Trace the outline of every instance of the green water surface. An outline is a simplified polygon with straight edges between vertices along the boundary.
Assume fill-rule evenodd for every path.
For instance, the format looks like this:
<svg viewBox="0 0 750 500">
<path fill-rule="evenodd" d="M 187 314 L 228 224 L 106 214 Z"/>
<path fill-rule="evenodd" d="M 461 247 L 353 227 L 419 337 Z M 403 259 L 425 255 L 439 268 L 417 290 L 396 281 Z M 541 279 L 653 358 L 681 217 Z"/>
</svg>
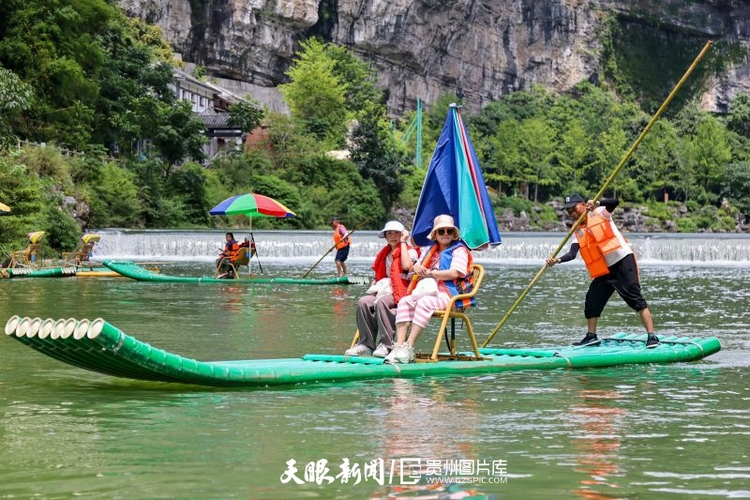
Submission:
<svg viewBox="0 0 750 500">
<path fill-rule="evenodd" d="M 723 350 L 704 361 L 661 366 L 631 366 L 609 369 L 504 372 L 494 375 L 318 384 L 263 390 L 227 390 L 116 379 L 62 364 L 4 336 L 0 340 L 0 498 L 459 498 L 468 494 L 498 498 L 734 498 L 750 496 L 750 394 L 749 383 L 750 267 L 645 266 L 641 274 L 659 333 L 720 337 Z M 4 280 L 0 283 L 0 323 L 15 315 L 49 318 L 103 318 L 124 331 L 159 348 L 203 360 L 253 359 L 298 356 L 308 353 L 340 353 L 348 347 L 354 328 L 354 305 L 366 286 L 325 286 L 140 283 L 123 279 L 50 279 Z M 582 311 L 587 277 L 582 268 L 559 266 L 548 271 L 493 341 L 493 346 L 532 347 L 566 344 L 586 333 Z M 478 337 L 484 340 L 539 268 L 488 263 L 486 282 L 473 316 Z M 601 334 L 642 331 L 636 315 L 614 296 L 599 325 Z M 406 465 L 419 462 L 422 472 L 462 461 L 468 485 L 450 487 L 448 475 L 438 487 L 430 487 L 428 473 L 417 478 Z M 358 484 L 335 477 L 346 462 L 362 471 L 381 460 L 386 474 L 382 485 L 364 474 Z M 266 273 L 300 275 L 309 265 L 290 270 L 281 262 L 267 262 Z M 164 271 L 202 273 L 206 264 L 182 263 Z M 503 473 L 467 472 L 481 464 L 504 464 Z M 292 459 L 302 485 L 284 476 Z M 433 329 L 422 338 L 422 350 L 431 350 Z M 352 273 L 367 275 L 368 265 L 351 263 Z"/>
</svg>

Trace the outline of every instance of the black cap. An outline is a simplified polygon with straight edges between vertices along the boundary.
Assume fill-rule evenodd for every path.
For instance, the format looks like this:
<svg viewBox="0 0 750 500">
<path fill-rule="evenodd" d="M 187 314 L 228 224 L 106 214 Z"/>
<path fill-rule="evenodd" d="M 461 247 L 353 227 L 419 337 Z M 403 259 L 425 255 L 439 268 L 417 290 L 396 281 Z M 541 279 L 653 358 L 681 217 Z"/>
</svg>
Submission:
<svg viewBox="0 0 750 500">
<path fill-rule="evenodd" d="M 586 201 L 581 195 L 577 194 L 571 194 L 565 198 L 563 208 L 566 210 L 575 207 L 579 203 L 585 203 Z"/>
<path fill-rule="evenodd" d="M 332 223 L 340 220 L 338 216 L 333 216 L 331 219 L 330 223 Z"/>
</svg>

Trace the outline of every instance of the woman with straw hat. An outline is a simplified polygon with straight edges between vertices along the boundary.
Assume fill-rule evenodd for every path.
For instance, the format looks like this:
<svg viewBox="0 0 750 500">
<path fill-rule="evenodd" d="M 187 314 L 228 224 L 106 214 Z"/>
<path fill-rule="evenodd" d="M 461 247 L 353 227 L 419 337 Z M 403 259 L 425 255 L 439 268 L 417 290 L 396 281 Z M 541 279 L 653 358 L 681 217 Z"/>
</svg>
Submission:
<svg viewBox="0 0 750 500">
<path fill-rule="evenodd" d="M 435 242 L 419 263 L 415 264 L 412 269 L 414 276 L 406 295 L 399 302 L 396 315 L 396 344 L 390 354 L 386 357 L 386 361 L 392 363 L 409 363 L 415 360 L 414 345 L 422 331 L 426 328 L 434 311 L 445 308 L 452 295 L 469 292 L 471 288 L 470 280 L 473 269 L 473 258 L 469 249 L 459 236 L 459 230 L 454 223 L 453 217 L 449 215 L 439 215 L 434 220 L 429 238 Z M 433 288 L 423 287 L 422 284 L 431 284 Z"/>
</svg>

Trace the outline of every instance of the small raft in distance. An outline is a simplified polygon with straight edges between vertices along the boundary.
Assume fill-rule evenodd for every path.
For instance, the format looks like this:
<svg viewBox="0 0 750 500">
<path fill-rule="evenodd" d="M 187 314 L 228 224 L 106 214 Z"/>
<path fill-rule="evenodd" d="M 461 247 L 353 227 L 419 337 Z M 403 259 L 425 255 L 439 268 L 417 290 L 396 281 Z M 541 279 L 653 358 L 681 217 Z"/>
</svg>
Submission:
<svg viewBox="0 0 750 500">
<path fill-rule="evenodd" d="M 13 315 L 4 326 L 6 335 L 46 355 L 74 366 L 113 376 L 144 380 L 211 386 L 257 388 L 318 382 L 335 382 L 402 377 L 407 378 L 441 375 L 469 375 L 526 369 L 589 368 L 631 364 L 684 362 L 699 360 L 720 350 L 720 342 L 716 337 L 698 338 L 664 337 L 660 345 L 651 349 L 645 349 L 645 336 L 620 334 L 602 341 L 601 345 L 580 348 L 571 346 L 534 349 L 480 349 L 483 360 L 447 360 L 390 365 L 381 358 L 312 354 L 297 358 L 215 361 L 199 361 L 161 350 L 128 335 L 100 318 L 94 320 L 23 318 Z"/>
<path fill-rule="evenodd" d="M 19 267 L 0 269 L 0 278 L 30 278 L 53 277 L 71 277 L 76 275 L 77 269 L 72 266 L 66 266 L 62 267 L 41 268 Z"/>
<path fill-rule="evenodd" d="M 159 282 L 206 283 L 241 284 L 262 284 L 266 283 L 281 284 L 324 285 L 338 285 L 361 284 L 366 282 L 366 278 L 353 278 L 348 276 L 324 278 L 310 278 L 306 279 L 285 277 L 265 278 L 246 278 L 224 279 L 209 276 L 197 277 L 175 276 L 153 272 L 133 262 L 105 260 L 103 264 L 108 268 L 124 276 L 138 281 Z"/>
</svg>

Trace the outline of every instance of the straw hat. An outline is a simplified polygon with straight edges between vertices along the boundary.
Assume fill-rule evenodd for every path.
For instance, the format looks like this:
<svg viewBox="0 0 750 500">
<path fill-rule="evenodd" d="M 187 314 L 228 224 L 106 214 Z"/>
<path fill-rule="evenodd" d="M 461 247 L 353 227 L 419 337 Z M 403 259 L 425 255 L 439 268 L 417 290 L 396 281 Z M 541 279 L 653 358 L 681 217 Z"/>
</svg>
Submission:
<svg viewBox="0 0 750 500">
<path fill-rule="evenodd" d="M 399 222 L 394 220 L 392 221 L 388 221 L 385 225 L 383 229 L 376 235 L 380 238 L 385 238 L 386 232 L 390 231 L 394 231 L 401 232 L 405 231 L 405 227 Z"/>
<path fill-rule="evenodd" d="M 432 240 L 436 240 L 435 234 L 438 229 L 445 228 L 452 228 L 455 230 L 454 235 L 454 239 L 459 239 L 459 231 L 457 226 L 455 226 L 453 217 L 449 215 L 440 215 L 435 217 L 432 230 L 428 238 Z"/>
</svg>

